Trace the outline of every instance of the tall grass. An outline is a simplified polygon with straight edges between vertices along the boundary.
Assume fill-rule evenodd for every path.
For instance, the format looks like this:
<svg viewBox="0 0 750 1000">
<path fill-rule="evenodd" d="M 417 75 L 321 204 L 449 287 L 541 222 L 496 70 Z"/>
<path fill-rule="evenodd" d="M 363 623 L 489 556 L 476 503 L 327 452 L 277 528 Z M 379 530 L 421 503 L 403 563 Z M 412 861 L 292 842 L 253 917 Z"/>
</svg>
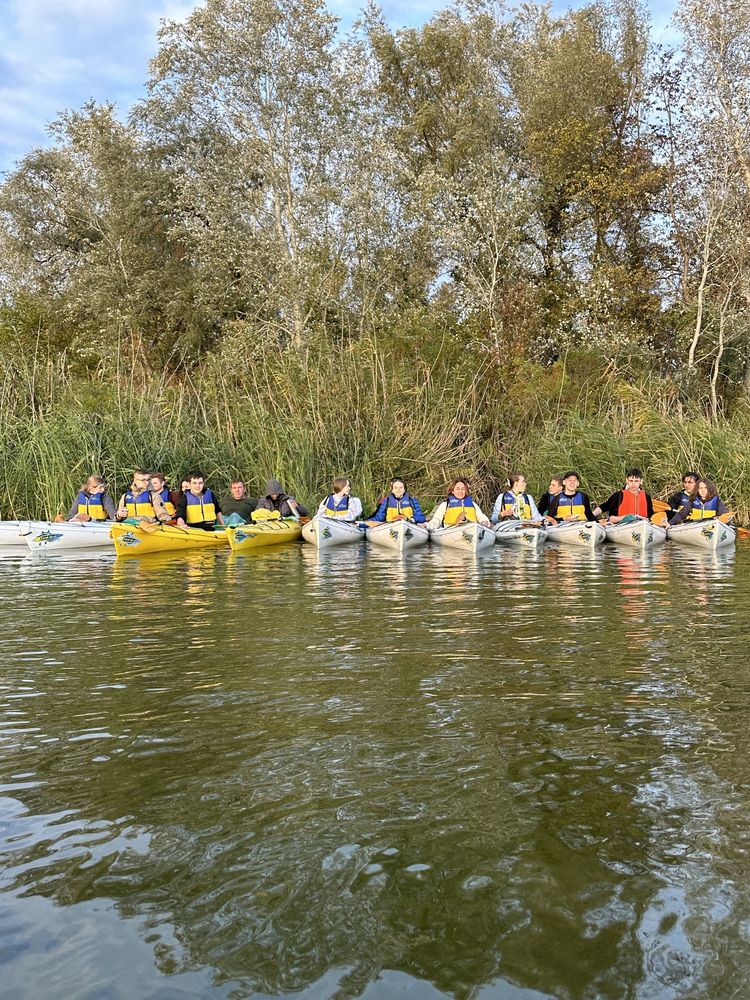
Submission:
<svg viewBox="0 0 750 1000">
<path fill-rule="evenodd" d="M 663 496 L 678 486 L 682 469 L 694 467 L 718 481 L 722 494 L 746 521 L 750 502 L 750 464 L 744 448 L 750 434 L 750 412 L 745 408 L 718 425 L 698 413 L 685 421 L 671 383 L 654 379 L 635 386 L 619 380 L 615 373 L 566 362 L 547 368 L 528 366 L 509 377 L 450 343 L 428 360 L 418 349 L 394 354 L 368 340 L 344 349 L 320 349 L 306 357 L 274 349 L 254 350 L 229 346 L 180 380 L 100 371 L 83 377 L 63 359 L 29 360 L 22 352 L 0 356 L 0 511 L 3 517 L 50 516 L 64 512 L 86 476 L 93 471 L 104 475 L 115 498 L 128 486 L 134 466 L 163 470 L 176 484 L 189 468 L 200 466 L 217 492 L 223 492 L 234 474 L 246 478 L 251 492 L 259 493 L 268 477 L 279 477 L 288 490 L 310 505 L 327 492 L 334 474 L 348 474 L 367 508 L 386 488 L 391 475 L 402 474 L 428 507 L 443 495 L 448 481 L 458 474 L 472 476 L 481 502 L 490 503 L 508 472 L 519 468 L 536 494 L 545 490 L 550 474 L 574 467 L 597 501 L 621 486 L 626 466 L 639 464 L 654 495 Z"/>
</svg>

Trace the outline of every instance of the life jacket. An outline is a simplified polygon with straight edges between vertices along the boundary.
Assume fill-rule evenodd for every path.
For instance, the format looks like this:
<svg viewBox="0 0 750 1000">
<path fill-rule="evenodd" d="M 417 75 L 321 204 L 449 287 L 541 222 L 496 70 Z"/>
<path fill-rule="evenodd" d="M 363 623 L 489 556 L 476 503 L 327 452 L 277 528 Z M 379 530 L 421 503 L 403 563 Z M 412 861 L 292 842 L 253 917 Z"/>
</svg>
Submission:
<svg viewBox="0 0 750 1000">
<path fill-rule="evenodd" d="M 673 507 L 674 510 L 679 510 L 683 506 L 689 502 L 691 498 L 691 494 L 685 491 L 684 491 L 678 495 L 678 502 L 676 507 Z"/>
<path fill-rule="evenodd" d="M 76 499 L 78 515 L 88 515 L 92 520 L 105 521 L 108 517 L 103 505 L 104 491 L 88 494 L 84 490 L 80 490 Z"/>
<path fill-rule="evenodd" d="M 128 517 L 149 517 L 153 518 L 155 514 L 149 490 L 145 490 L 137 495 L 133 495 L 132 489 L 125 492 L 125 503 L 128 513 Z"/>
<path fill-rule="evenodd" d="M 166 487 L 158 493 L 164 505 L 165 509 L 170 516 L 174 518 L 176 511 L 175 506 L 170 498 L 170 492 Z"/>
<path fill-rule="evenodd" d="M 621 500 L 617 512 L 617 516 L 635 515 L 643 517 L 647 517 L 647 504 L 646 495 L 643 490 L 639 490 L 637 494 L 633 494 L 630 490 L 625 489 L 621 491 Z"/>
<path fill-rule="evenodd" d="M 344 496 L 340 501 L 334 501 L 333 495 L 329 495 L 326 500 L 325 505 L 326 516 L 337 517 L 343 517 L 348 513 L 350 496 Z"/>
<path fill-rule="evenodd" d="M 515 493 L 511 491 L 505 491 L 502 496 L 501 505 L 501 511 L 512 514 L 522 520 L 530 520 L 532 516 L 530 501 L 527 493 Z"/>
<path fill-rule="evenodd" d="M 699 520 L 717 517 L 719 497 L 714 497 L 704 502 L 697 496 L 692 502 L 692 504 L 688 520 Z"/>
<path fill-rule="evenodd" d="M 400 499 L 396 498 L 392 493 L 387 497 L 386 504 L 386 521 L 391 522 L 396 520 L 401 516 L 408 518 L 413 518 L 415 513 L 412 504 L 412 499 L 407 493 Z"/>
<path fill-rule="evenodd" d="M 578 490 L 574 495 L 570 496 L 566 495 L 564 491 L 559 494 L 557 498 L 558 502 L 556 516 L 559 520 L 571 516 L 577 516 L 579 519 L 586 520 L 586 510 L 584 498 L 582 492 Z"/>
<path fill-rule="evenodd" d="M 457 524 L 462 512 L 468 521 L 477 522 L 477 517 L 473 501 L 471 497 L 467 497 L 461 500 L 452 495 L 447 500 L 447 505 L 443 520 L 443 526 L 452 526 Z"/>
<path fill-rule="evenodd" d="M 200 497 L 193 494 L 191 490 L 185 491 L 186 505 L 186 524 L 213 523 L 216 519 L 216 513 L 214 497 L 210 489 L 205 487 Z"/>
</svg>

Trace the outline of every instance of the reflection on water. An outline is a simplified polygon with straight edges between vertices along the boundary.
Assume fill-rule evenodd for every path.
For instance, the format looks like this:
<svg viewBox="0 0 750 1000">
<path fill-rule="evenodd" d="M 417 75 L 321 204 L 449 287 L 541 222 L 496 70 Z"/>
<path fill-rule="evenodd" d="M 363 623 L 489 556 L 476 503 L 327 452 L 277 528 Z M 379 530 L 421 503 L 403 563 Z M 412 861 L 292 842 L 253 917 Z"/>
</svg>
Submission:
<svg viewBox="0 0 750 1000">
<path fill-rule="evenodd" d="M 745 551 L 710 555 L 662 547 L 653 551 L 501 548 L 476 558 L 448 550 L 419 550 L 404 558 L 359 545 L 321 553 L 309 546 L 293 545 L 242 555 L 197 552 L 117 562 L 108 552 L 80 560 L 17 555 L 3 559 L 4 670 L 0 684 L 0 952 L 11 996 L 250 997 L 289 993 L 308 998 L 432 998 L 725 997 L 745 995 L 750 919 L 746 869 L 750 812 L 746 730 L 750 693 L 744 649 L 750 564 Z"/>
</svg>

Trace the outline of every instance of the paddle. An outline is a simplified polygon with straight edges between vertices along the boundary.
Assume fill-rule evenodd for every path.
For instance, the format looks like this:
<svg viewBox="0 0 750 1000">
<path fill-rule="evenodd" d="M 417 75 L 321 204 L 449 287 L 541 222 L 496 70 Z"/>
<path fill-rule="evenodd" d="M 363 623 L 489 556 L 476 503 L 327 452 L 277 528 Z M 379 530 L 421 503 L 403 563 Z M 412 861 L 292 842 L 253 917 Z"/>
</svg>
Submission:
<svg viewBox="0 0 750 1000">
<path fill-rule="evenodd" d="M 730 511 L 717 517 L 723 523 L 729 524 L 736 515 L 735 512 Z M 750 537 L 750 530 L 740 527 L 737 525 L 732 525 L 740 537 Z"/>
<path fill-rule="evenodd" d="M 656 499 L 652 499 L 652 505 L 655 513 L 668 512 L 672 510 L 672 507 L 667 503 L 663 501 Z"/>
<path fill-rule="evenodd" d="M 665 511 L 660 511 L 662 512 L 654 513 L 650 519 L 652 523 L 658 526 L 665 527 L 667 526 L 667 515 Z"/>
</svg>

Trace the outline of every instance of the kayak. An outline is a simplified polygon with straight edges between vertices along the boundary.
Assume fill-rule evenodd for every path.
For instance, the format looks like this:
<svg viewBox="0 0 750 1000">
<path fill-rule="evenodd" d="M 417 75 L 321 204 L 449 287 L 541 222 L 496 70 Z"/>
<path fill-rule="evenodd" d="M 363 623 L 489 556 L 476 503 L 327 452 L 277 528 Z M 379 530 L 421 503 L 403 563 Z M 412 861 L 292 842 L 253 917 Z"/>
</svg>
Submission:
<svg viewBox="0 0 750 1000">
<path fill-rule="evenodd" d="M 342 544 L 348 544 L 360 541 L 365 537 L 365 525 L 357 522 L 345 521 L 341 519 L 318 515 L 310 520 L 302 529 L 302 538 L 320 549 Z"/>
<path fill-rule="evenodd" d="M 214 532 L 196 528 L 182 528 L 170 525 L 154 525 L 152 530 L 145 531 L 139 525 L 114 523 L 111 527 L 112 539 L 118 555 L 140 555 L 168 551 L 179 551 L 200 548 L 224 548 L 227 544 L 227 532 Z"/>
<path fill-rule="evenodd" d="M 716 518 L 695 521 L 691 521 L 668 527 L 667 536 L 670 541 L 688 544 L 710 550 L 727 547 L 735 544 L 736 538 L 736 530 L 734 526 L 726 524 Z"/>
<path fill-rule="evenodd" d="M 645 549 L 665 542 L 667 535 L 665 528 L 655 524 L 646 518 L 633 516 L 617 523 L 605 525 L 606 541 Z"/>
<path fill-rule="evenodd" d="M 556 525 L 548 526 L 547 531 L 549 540 L 565 544 L 591 548 L 603 542 L 606 534 L 604 528 L 595 521 L 585 521 L 581 522 L 561 522 Z"/>
<path fill-rule="evenodd" d="M 366 532 L 367 541 L 382 547 L 401 553 L 423 546 L 429 541 L 429 530 L 423 525 L 404 520 L 400 521 L 387 522 L 367 527 Z"/>
<path fill-rule="evenodd" d="M 509 520 L 498 523 L 494 528 L 495 536 L 499 542 L 524 545 L 528 547 L 537 548 L 545 542 L 548 536 L 548 532 L 546 528 L 540 525 L 521 522 L 514 520 Z"/>
<path fill-rule="evenodd" d="M 31 550 L 49 552 L 102 547 L 109 548 L 112 544 L 111 532 L 112 522 L 30 522 L 31 530 L 22 538 Z"/>
<path fill-rule="evenodd" d="M 495 535 L 493 530 L 476 522 L 465 522 L 460 524 L 430 530 L 430 540 L 436 544 L 475 553 L 486 550 L 495 545 Z"/>
<path fill-rule="evenodd" d="M 24 546 L 26 542 L 23 536 L 31 531 L 33 527 L 47 522 L 17 521 L 0 521 L 0 547 L 13 546 Z"/>
<path fill-rule="evenodd" d="M 302 526 L 296 518 L 274 520 L 268 519 L 260 522 L 227 528 L 226 535 L 230 546 L 233 552 L 240 552 L 259 547 L 274 545 L 297 540 L 302 532 Z"/>
</svg>

